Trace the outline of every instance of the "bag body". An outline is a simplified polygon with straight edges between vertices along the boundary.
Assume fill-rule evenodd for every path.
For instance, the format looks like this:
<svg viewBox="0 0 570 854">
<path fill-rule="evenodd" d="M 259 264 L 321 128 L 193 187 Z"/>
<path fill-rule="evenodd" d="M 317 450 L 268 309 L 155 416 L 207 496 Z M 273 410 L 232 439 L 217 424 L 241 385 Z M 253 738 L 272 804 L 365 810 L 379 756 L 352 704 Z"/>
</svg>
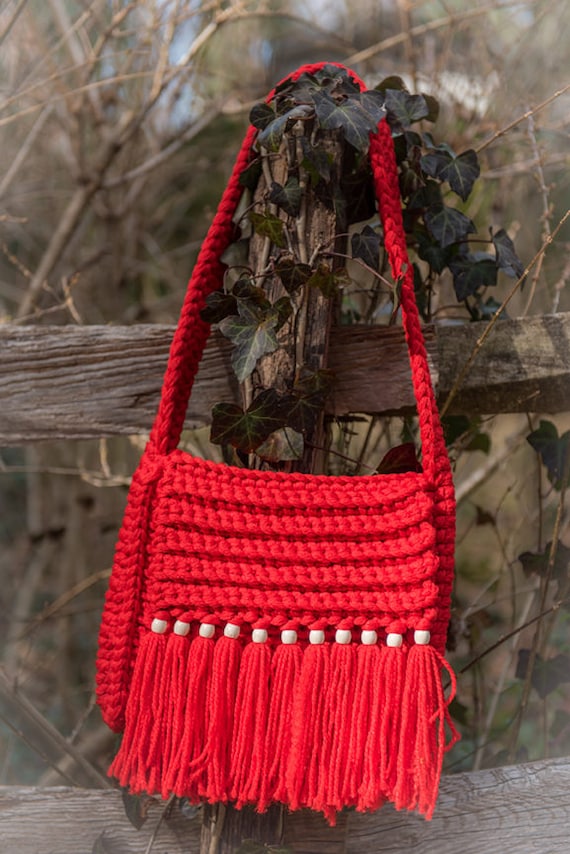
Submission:
<svg viewBox="0 0 570 854">
<path fill-rule="evenodd" d="M 370 156 L 392 274 L 401 280 L 401 303 L 422 440 L 422 471 L 401 474 L 341 477 L 247 470 L 197 459 L 177 449 L 188 400 L 209 329 L 199 316 L 207 295 L 219 287 L 224 267 L 219 260 L 233 233 L 231 218 L 240 196 L 239 176 L 247 164 L 256 131 L 249 130 L 231 179 L 193 273 L 172 348 L 157 419 L 132 483 L 102 619 L 97 667 L 98 700 L 108 726 L 125 734 L 110 772 L 133 791 L 183 796 L 195 801 L 250 803 L 262 810 L 274 801 L 323 811 L 330 821 L 346 805 L 369 811 L 389 799 L 399 808 L 418 809 L 429 818 L 435 806 L 448 725 L 454 737 L 441 680 L 442 666 L 452 674 L 443 657 L 453 581 L 454 511 L 453 484 L 432 388 L 413 290 L 413 272 L 406 255 L 395 160 L 389 128 L 382 121 L 372 138 Z"/>
</svg>

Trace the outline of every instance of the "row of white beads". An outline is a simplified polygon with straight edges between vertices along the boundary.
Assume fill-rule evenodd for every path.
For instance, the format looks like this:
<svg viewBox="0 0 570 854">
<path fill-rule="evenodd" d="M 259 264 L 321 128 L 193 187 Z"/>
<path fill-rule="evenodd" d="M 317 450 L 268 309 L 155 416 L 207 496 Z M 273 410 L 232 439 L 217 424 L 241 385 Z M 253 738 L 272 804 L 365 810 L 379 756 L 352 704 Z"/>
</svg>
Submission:
<svg viewBox="0 0 570 854">
<path fill-rule="evenodd" d="M 352 631 L 344 629 L 337 629 L 335 635 L 335 642 L 342 645 L 350 644 L 352 640 Z M 373 630 L 361 630 L 361 642 L 365 645 L 375 645 L 378 640 L 378 633 Z M 414 642 L 419 645 L 426 645 L 430 643 L 431 636 L 429 631 L 417 629 L 414 633 Z M 309 644 L 318 645 L 325 643 L 325 632 L 321 630 L 309 630 Z M 295 630 L 288 629 L 281 632 L 281 642 L 288 645 L 297 643 L 298 634 Z M 396 633 L 388 633 L 386 637 L 386 646 L 391 647 L 401 647 L 403 642 L 403 635 Z M 199 630 L 200 637 L 213 638 L 217 626 L 208 623 L 201 623 Z M 257 643 L 265 643 L 268 639 L 268 632 L 264 629 L 257 628 L 252 630 L 252 642 Z M 162 634 L 167 631 L 168 624 L 166 620 L 155 618 L 152 622 L 151 628 L 154 633 Z M 190 623 L 177 620 L 173 629 L 174 633 L 181 636 L 186 636 L 190 631 Z M 231 638 L 237 638 L 240 633 L 240 626 L 232 623 L 227 623 L 224 629 L 224 636 Z"/>
</svg>

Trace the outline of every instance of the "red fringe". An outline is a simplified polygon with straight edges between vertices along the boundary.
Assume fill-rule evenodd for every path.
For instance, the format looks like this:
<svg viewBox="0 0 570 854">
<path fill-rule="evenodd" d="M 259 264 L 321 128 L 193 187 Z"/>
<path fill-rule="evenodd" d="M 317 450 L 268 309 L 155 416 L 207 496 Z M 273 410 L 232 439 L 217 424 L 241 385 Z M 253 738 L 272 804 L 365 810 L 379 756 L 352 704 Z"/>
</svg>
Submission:
<svg viewBox="0 0 570 854">
<path fill-rule="evenodd" d="M 271 652 L 267 643 L 252 642 L 246 644 L 241 660 L 237 688 L 231 757 L 231 777 L 230 800 L 235 801 L 238 809 L 246 803 L 257 802 L 261 794 L 269 702 L 269 684 L 271 668 Z"/>
<path fill-rule="evenodd" d="M 444 753 L 458 737 L 450 719 L 448 708 L 441 681 L 441 666 L 449 667 L 431 645 L 414 644 L 408 654 L 408 663 L 402 699 L 402 716 L 400 732 L 397 774 L 397 782 L 392 793 L 396 809 L 416 809 L 430 819 L 433 814 L 437 798 Z M 445 722 L 451 727 L 452 737 L 449 746 L 445 744 Z"/>
<path fill-rule="evenodd" d="M 208 724 L 206 745 L 207 753 L 207 787 L 205 791 L 198 791 L 211 803 L 224 802 L 228 800 L 231 749 L 234 718 L 234 710 L 241 654 L 241 644 L 236 638 L 224 636 L 216 641 L 212 663 L 209 699 L 210 714 Z"/>
<path fill-rule="evenodd" d="M 327 687 L 323 749 L 321 753 L 321 765 L 319 771 L 319 787 L 316 802 L 322 804 L 318 809 L 326 808 L 335 812 L 341 810 L 346 803 L 347 777 L 350 749 L 350 732 L 352 720 L 352 710 L 354 705 L 355 661 L 356 648 L 352 643 L 344 644 L 335 642 L 331 645 L 330 664 L 330 676 Z"/>
<path fill-rule="evenodd" d="M 126 719 L 125 730 L 119 751 L 108 772 L 110 776 L 116 777 L 122 786 L 129 786 L 132 791 L 136 793 L 150 790 L 150 778 L 155 776 L 155 767 L 151 765 L 152 741 L 160 698 L 161 675 L 164 671 L 164 662 L 166 646 L 166 636 L 149 630 L 142 634 L 136 660 L 126 710 Z M 163 769 L 159 755 L 156 759 L 158 766 L 158 774 Z"/>
<path fill-rule="evenodd" d="M 366 746 L 372 726 L 373 709 L 378 706 L 383 688 L 379 669 L 380 655 L 380 647 L 376 644 L 359 644 L 356 651 L 356 660 L 349 743 L 349 752 L 345 777 L 346 781 L 345 797 L 347 805 L 356 805 L 360 803 L 359 792 L 365 773 Z"/>
<path fill-rule="evenodd" d="M 208 723 L 209 691 L 215 643 L 214 639 L 197 635 L 190 644 L 187 662 L 187 674 L 188 678 L 185 695 L 183 700 L 181 728 L 182 733 L 178 748 L 172 752 L 165 782 L 165 788 L 180 797 L 186 796 L 193 800 L 198 798 L 198 792 L 206 789 L 206 753 L 205 749 Z"/>
<path fill-rule="evenodd" d="M 301 670 L 303 655 L 300 643 L 292 644 L 278 644 L 273 656 L 271 675 L 271 688 L 270 692 L 262 783 L 257 810 L 262 813 L 272 801 L 287 802 L 287 766 L 291 752 L 293 705 Z"/>
<path fill-rule="evenodd" d="M 297 691 L 293 700 L 291 753 L 286 773 L 287 800 L 291 810 L 305 807 L 329 812 L 326 804 L 322 804 L 318 797 L 320 772 L 327 734 L 325 730 L 325 713 L 330 675 L 330 643 L 310 644 L 304 649 Z"/>
<path fill-rule="evenodd" d="M 406 668 L 406 651 L 401 647 L 390 647 L 382 646 L 377 664 L 377 671 L 371 693 L 370 726 L 365 752 L 363 778 L 356 807 L 361 811 L 378 809 L 390 795 L 396 781 L 398 749 L 400 737 L 400 719 L 403 687 Z"/>
</svg>

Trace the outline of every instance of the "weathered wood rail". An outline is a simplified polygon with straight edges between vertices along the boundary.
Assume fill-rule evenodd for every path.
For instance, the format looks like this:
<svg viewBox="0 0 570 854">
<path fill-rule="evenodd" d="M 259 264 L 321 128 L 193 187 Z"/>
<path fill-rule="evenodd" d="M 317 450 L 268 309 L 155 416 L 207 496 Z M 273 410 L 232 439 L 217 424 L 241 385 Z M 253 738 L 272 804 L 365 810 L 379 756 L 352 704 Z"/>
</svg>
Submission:
<svg viewBox="0 0 570 854">
<path fill-rule="evenodd" d="M 297 854 L 351 854 L 406 851 L 417 854 L 495 854 L 508 851 L 518 854 L 567 854 L 570 849 L 570 761 L 552 760 L 444 777 L 437 809 L 431 822 L 386 806 L 375 814 L 361 815 L 350 811 L 342 825 L 342 833 L 330 829 L 320 815 L 308 812 L 285 817 L 284 845 Z M 149 850 L 171 854 L 199 854 L 202 818 L 200 810 L 188 812 L 186 818 L 178 807 L 165 813 L 163 804 L 153 801 L 145 823 L 139 831 L 127 821 L 120 793 L 114 790 L 58 788 L 0 788 L 0 850 L 22 854 L 89 854 L 96 852 L 115 854 L 143 854 Z"/>
<path fill-rule="evenodd" d="M 103 326 L 28 327 L 7 324 L 0 327 L 0 445 L 13 445 L 55 438 L 76 439 L 145 432 L 151 427 L 174 327 L 155 325 L 125 327 Z M 500 321 L 475 359 L 449 411 L 482 414 L 528 411 L 553 412 L 570 411 L 570 312 L 556 315 Z M 329 406 L 331 412 L 401 412 L 413 407 L 406 350 L 401 329 L 371 326 L 338 328 L 331 333 L 329 365 L 338 378 Z M 439 401 L 444 401 L 487 324 L 475 324 L 426 327 L 426 341 Z M 215 334 L 207 349 L 193 393 L 187 420 L 188 426 L 206 422 L 212 403 L 233 398 L 227 341 Z"/>
</svg>

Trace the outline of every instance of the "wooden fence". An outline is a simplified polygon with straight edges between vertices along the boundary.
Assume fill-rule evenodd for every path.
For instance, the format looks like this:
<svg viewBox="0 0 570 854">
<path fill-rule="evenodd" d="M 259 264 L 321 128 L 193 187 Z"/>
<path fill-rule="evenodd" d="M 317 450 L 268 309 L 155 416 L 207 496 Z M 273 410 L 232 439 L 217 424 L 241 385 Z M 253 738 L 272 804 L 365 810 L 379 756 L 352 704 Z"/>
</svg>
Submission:
<svg viewBox="0 0 570 854">
<path fill-rule="evenodd" d="M 49 439 L 78 439 L 148 431 L 155 411 L 173 327 L 160 326 L 107 327 L 23 327 L 0 325 L 0 446 L 17 445 Z M 567 854 L 570 850 L 570 760 L 553 760 L 444 777 L 436 815 L 431 822 L 386 807 L 374 815 L 343 814 L 337 828 L 329 829 L 320 816 L 307 812 L 284 817 L 283 844 L 299 854 L 353 854 L 408 851 L 418 854 L 491 854 L 507 850 L 521 854 Z M 201 811 L 149 800 L 147 819 L 138 831 L 128 820 L 120 792 L 111 789 L 0 787 L 0 851 L 28 854 L 125 854 L 151 852 L 190 854 L 200 851 Z M 500 321 L 475 359 L 449 411 L 475 413 L 570 411 L 570 313 L 553 316 Z M 404 412 L 413 406 L 406 351 L 400 329 L 355 327 L 332 331 L 329 364 L 337 378 L 331 412 Z M 446 400 L 455 380 L 483 332 L 485 324 L 426 328 L 430 363 L 440 403 Z M 213 336 L 201 368 L 188 415 L 188 426 L 204 422 L 212 403 L 230 393 L 227 347 L 223 339 Z M 0 705 L 15 701 L 15 690 L 5 683 Z"/>
</svg>

